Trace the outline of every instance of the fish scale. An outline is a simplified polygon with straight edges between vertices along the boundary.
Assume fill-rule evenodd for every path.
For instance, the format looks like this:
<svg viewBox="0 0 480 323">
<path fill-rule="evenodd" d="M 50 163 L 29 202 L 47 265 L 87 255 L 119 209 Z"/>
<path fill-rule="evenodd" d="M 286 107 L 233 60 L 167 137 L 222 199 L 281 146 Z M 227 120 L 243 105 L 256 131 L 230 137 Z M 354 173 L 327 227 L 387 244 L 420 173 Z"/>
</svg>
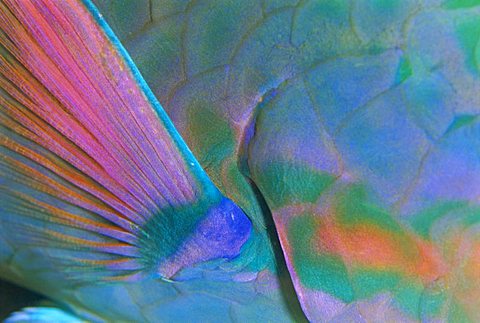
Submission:
<svg viewBox="0 0 480 323">
<path fill-rule="evenodd" d="M 303 320 L 297 301 L 309 321 L 383 321 L 478 320 L 480 281 L 478 273 L 477 139 L 478 89 L 478 2 L 457 0 L 439 1 L 276 1 L 233 3 L 151 1 L 148 6 L 126 7 L 98 0 L 96 4 L 125 47 L 193 153 L 220 191 L 243 209 L 254 225 L 250 236 L 237 258 L 183 268 L 171 282 L 149 277 L 128 283 L 120 281 L 105 284 L 65 285 L 48 294 L 32 276 L 21 279 L 10 273 L 42 270 L 41 258 L 35 264 L 26 262 L 32 250 L 25 249 L 10 261 L 2 260 L 4 276 L 54 297 L 80 316 L 96 320 L 168 321 L 173 320 L 213 321 Z M 11 255 L 16 244 L 9 234 L 1 249 Z M 39 277 L 52 284 L 57 276 L 43 272 Z M 157 175 L 152 171 L 141 176 L 147 180 Z M 276 93 L 263 102 L 264 94 Z M 106 305 L 104 297 L 115 300 Z M 148 254 L 159 253 L 154 247 Z M 119 123 L 115 131 L 123 132 Z M 147 161 L 153 151 L 144 155 Z"/>
</svg>

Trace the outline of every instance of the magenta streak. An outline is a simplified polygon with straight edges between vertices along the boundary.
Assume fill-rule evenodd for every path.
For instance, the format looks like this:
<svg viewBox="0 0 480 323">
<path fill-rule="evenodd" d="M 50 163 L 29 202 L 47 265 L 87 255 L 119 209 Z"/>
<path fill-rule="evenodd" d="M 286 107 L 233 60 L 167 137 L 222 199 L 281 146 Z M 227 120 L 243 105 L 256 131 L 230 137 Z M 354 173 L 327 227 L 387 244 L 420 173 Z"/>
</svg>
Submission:
<svg viewBox="0 0 480 323">
<path fill-rule="evenodd" d="M 41 116 L 47 121 L 52 124 L 59 124 L 58 128 L 70 139 L 78 144 L 81 148 L 90 153 L 91 156 L 99 157 L 103 153 L 102 148 L 97 146 L 97 152 L 92 147 L 96 142 L 95 138 L 90 135 L 84 133 L 84 129 L 69 117 L 66 115 L 62 116 L 58 116 L 58 109 L 49 110 L 49 109 L 46 111 L 39 110 Z M 33 91 L 32 97 L 38 101 L 38 107 L 44 107 L 55 106 L 55 103 L 45 102 L 44 97 L 39 97 L 35 95 L 35 91 L 28 89 L 26 81 L 18 81 L 14 82 L 27 93 L 32 93 Z M 128 193 L 124 191 L 121 195 L 123 200 L 134 206 L 138 210 L 142 208 L 138 202 L 135 202 L 130 198 Z M 102 184 L 115 191 L 118 186 L 118 183 L 110 183 L 109 185 L 104 182 Z M 74 164 L 78 167 L 84 171 L 83 165 Z M 98 175 L 95 172 L 91 173 L 87 171 L 86 174 L 93 174 Z M 65 129 L 70 129 L 70 132 L 66 132 Z M 65 123 L 64 119 L 72 121 L 66 122 Z M 80 137 L 86 137 L 89 139 L 84 139 Z M 13 77 L 15 74 L 10 73 Z M 67 124 L 62 127 L 63 123 Z"/>
<path fill-rule="evenodd" d="M 135 84 L 130 78 L 126 77 L 126 74 L 121 72 L 119 66 L 124 65 L 119 62 L 117 62 L 118 58 L 110 49 L 105 52 L 110 56 L 104 61 L 114 66 L 109 71 L 115 74 L 119 74 L 120 75 L 115 75 L 117 80 L 125 80 L 125 86 L 120 85 L 123 83 L 116 84 L 121 86 L 119 88 L 127 88 L 135 92 L 136 96 L 128 94 L 128 91 L 124 91 L 114 98 L 122 99 L 124 97 L 132 99 L 126 104 L 123 99 L 119 106 L 120 107 L 124 108 L 128 106 L 139 106 L 139 98 L 148 107 L 148 103 L 141 93 L 137 93 L 138 89 Z M 143 118 L 139 122 L 144 126 L 149 124 L 153 125 L 152 129 L 164 130 L 159 127 L 158 120 L 153 114 L 153 112 L 149 107 L 144 111 L 150 116 L 150 120 Z M 97 70 L 90 70 L 92 74 L 97 73 L 98 77 L 103 78 L 102 83 L 106 85 L 104 89 L 110 89 L 115 95 L 114 87 L 109 79 L 105 79 L 105 75 L 103 74 L 98 75 Z M 81 28 L 67 29 L 63 34 L 68 35 L 83 31 Z M 142 117 L 142 113 L 136 109 L 127 109 L 124 114 L 130 114 L 134 113 L 138 116 Z M 80 61 L 82 57 L 96 56 L 90 52 L 86 55 L 79 55 L 79 51 L 72 51 L 76 56 L 78 54 Z M 149 145 L 145 145 L 142 150 L 150 148 L 150 152 L 149 156 L 154 156 L 154 153 L 159 149 L 152 149 Z M 91 43 L 89 46 L 83 46 L 79 49 L 88 51 L 89 48 L 94 47 Z M 132 120 L 137 123 L 137 127 L 132 127 L 132 130 L 143 129 L 138 125 L 138 121 Z M 171 155 L 171 149 L 167 149 L 165 152 L 170 154 L 170 158 L 179 153 Z M 104 46 L 95 46 L 99 47 L 99 51 L 105 53 Z M 83 64 L 87 69 L 92 68 L 93 64 Z M 164 137 L 168 138 L 168 134 L 164 131 L 163 132 L 160 138 Z M 143 134 L 144 137 L 148 140 L 148 136 Z M 80 38 L 79 42 L 83 41 L 81 36 Z M 141 136 L 137 132 L 135 136 Z M 59 19 L 65 20 L 62 16 Z M 99 31 L 90 31 L 93 33 Z M 171 187 L 171 189 L 175 189 L 175 187 Z M 70 43 L 76 43 L 75 41 Z M 68 26 L 72 27 L 71 24 Z M 169 171 L 174 171 L 174 169 Z M 162 143 L 164 143 L 162 139 Z M 150 141 L 150 145 L 152 145 Z M 161 165 L 157 165 L 157 167 Z"/>
<path fill-rule="evenodd" d="M 150 190 L 149 193 L 152 197 L 157 194 L 156 202 L 161 201 L 162 205 L 167 201 L 162 201 L 164 196 L 166 196 L 168 201 L 176 202 L 171 194 L 168 190 L 163 190 L 159 196 L 157 192 Z M 149 175 L 143 174 L 144 181 L 149 184 L 150 188 L 155 189 L 155 188 L 148 178 L 154 178 L 154 175 L 152 171 L 152 167 L 147 165 L 140 168 L 141 162 L 137 161 L 136 164 L 139 165 L 140 171 L 147 171 Z M 116 141 L 120 144 L 131 142 L 136 146 L 136 143 L 143 141 L 132 138 L 128 132 L 123 131 L 123 129 L 118 129 L 124 136 L 129 138 L 126 140 L 121 140 L 117 139 Z M 65 56 L 69 56 L 68 54 L 74 53 L 78 54 L 77 61 L 73 61 L 74 64 L 79 61 L 84 61 L 84 58 L 90 58 L 90 55 L 78 55 L 83 48 L 83 47 L 71 49 L 73 50 Z M 136 156 L 142 157 L 141 149 L 139 148 L 132 152 L 132 146 L 124 145 L 125 150 L 130 150 L 129 156 L 132 160 Z M 103 101 L 102 103 L 96 103 L 95 106 L 106 106 L 109 102 L 105 100 L 105 96 L 108 95 L 113 99 L 118 93 L 106 94 L 102 93 L 97 93 Z M 115 125 L 130 124 L 123 121 L 125 120 L 113 120 L 110 118 L 109 124 Z M 83 88 L 83 83 L 89 83 L 93 87 L 94 85 L 89 78 L 79 83 Z M 92 61 L 88 62 L 84 62 L 82 65 L 86 67 L 95 65 L 95 62 Z M 75 75 L 77 79 L 88 77 L 84 74 L 80 73 Z M 97 82 L 101 83 L 103 82 L 99 78 L 105 75 L 100 74 L 95 78 Z M 75 32 L 72 30 L 67 30 L 62 33 L 66 35 L 70 32 Z M 81 68 L 73 70 L 81 72 Z M 74 45 L 73 42 L 69 41 L 70 44 Z M 119 113 L 116 114 L 112 113 L 113 117 Z M 59 43 L 64 43 L 65 41 Z"/>
<path fill-rule="evenodd" d="M 117 189 L 118 185 L 117 183 L 111 181 L 108 177 L 102 176 L 98 176 L 105 172 L 100 168 L 94 165 L 89 165 L 88 160 L 79 161 L 77 157 L 83 157 L 82 153 L 73 154 L 62 147 L 57 148 L 57 144 L 53 147 L 50 147 L 50 149 L 69 162 L 76 166 L 81 170 L 88 174 L 96 174 L 95 178 L 103 185 L 109 188 L 113 192 L 117 191 L 116 195 L 123 196 L 122 200 L 128 202 L 129 198 L 126 198 L 128 193 L 124 191 L 119 194 Z M 121 203 L 114 200 L 97 190 L 93 190 L 88 186 L 83 185 L 72 178 L 61 175 L 64 178 L 100 198 L 105 201 L 109 201 L 111 205 L 133 220 L 137 217 L 133 211 L 127 208 Z M 47 138 L 42 140 L 37 140 L 37 143 L 48 149 L 52 142 L 58 143 L 58 140 L 52 140 L 47 136 Z M 79 131 L 75 134 L 78 135 L 84 128 L 76 127 L 76 123 L 71 123 L 73 129 Z M 47 121 L 53 119 L 48 116 L 48 112 L 44 112 L 43 115 Z M 41 129 L 37 134 L 44 137 L 47 135 Z M 25 124 L 30 124 L 29 120 L 25 118 L 20 119 L 27 122 Z M 38 106 L 48 106 L 41 103 Z M 138 218 L 137 223 L 142 223 Z M 55 110 L 50 114 L 55 114 Z M 52 123 L 56 121 L 54 120 L 49 122 Z M 71 137 L 66 133 L 64 132 L 68 137 Z M 40 102 L 43 101 L 40 97 Z M 77 143 L 82 141 L 76 141 Z M 73 136 L 76 135 L 72 133 Z"/>
<path fill-rule="evenodd" d="M 47 69 L 48 73 L 37 75 L 40 79 L 44 80 L 44 83 L 53 85 L 52 93 L 56 94 L 58 98 L 62 98 L 64 93 L 67 97 L 66 100 L 71 102 L 71 106 L 77 106 L 82 105 L 84 109 L 80 108 L 79 110 L 87 110 L 88 106 L 84 104 L 84 101 L 77 94 L 76 96 L 74 87 L 69 86 L 68 81 L 66 80 L 60 75 L 56 66 L 47 60 L 43 60 L 43 62 L 39 62 L 44 66 L 47 65 Z M 105 159 L 102 163 L 110 175 L 120 183 L 124 183 L 134 194 L 135 196 L 139 196 L 139 200 L 148 200 L 148 196 L 139 192 L 140 185 L 138 183 L 135 189 L 130 181 L 125 181 L 129 174 L 125 168 L 120 166 L 115 167 L 111 167 L 112 164 L 116 165 L 110 157 L 105 163 Z M 34 48 L 24 48 L 25 55 L 34 61 L 29 64 L 31 67 L 40 63 L 33 58 L 34 57 L 44 58 L 45 56 L 34 47 Z M 96 156 L 96 159 L 100 161 L 99 156 L 108 157 L 107 151 L 92 151 L 88 146 L 84 149 L 89 152 L 91 156 Z M 90 130 L 94 130 L 98 135 L 98 125 L 93 124 L 89 119 L 86 119 L 76 113 L 79 118 L 84 124 L 89 125 Z M 24 42 L 20 42 L 18 45 L 23 46 Z M 59 88 L 68 89 L 62 92 Z M 31 57 L 30 53 L 35 55 L 37 51 L 38 54 Z M 63 84 L 63 86 L 58 87 L 58 84 Z M 32 53 L 32 49 L 36 51 L 33 53 Z M 77 110 L 69 112 L 78 112 Z M 33 72 L 37 72 L 33 68 Z M 111 145 L 109 148 L 113 148 Z"/>
<path fill-rule="evenodd" d="M 135 83 L 131 82 L 131 79 L 127 78 L 125 74 L 120 74 L 117 78 L 118 80 L 122 79 L 133 84 L 125 85 L 133 91 L 135 91 L 136 96 L 133 94 L 122 92 L 123 95 L 130 99 L 129 105 L 133 106 L 138 106 L 139 95 L 143 102 L 144 98 L 143 95 L 137 92 L 139 88 L 136 88 Z M 155 130 L 164 130 L 158 126 L 158 120 L 150 108 L 145 111 L 150 119 L 149 121 L 144 118 L 138 122 L 143 125 L 151 124 L 152 128 L 151 132 L 155 132 Z M 118 57 L 113 55 L 108 49 L 106 54 L 110 54 L 109 59 L 104 60 L 112 65 L 112 72 L 119 71 L 119 65 L 123 65 L 118 61 Z M 179 154 L 171 154 L 171 150 L 175 147 L 171 147 L 163 152 L 169 154 L 168 160 L 172 160 L 177 159 L 177 163 L 182 165 L 184 161 L 178 160 Z M 93 44 L 89 44 L 89 46 L 84 45 L 81 49 L 87 51 L 91 48 L 97 48 L 99 51 L 104 52 L 104 46 Z M 165 143 L 164 138 L 168 138 L 168 133 L 163 133 L 159 138 L 163 145 L 172 146 Z M 86 32 L 81 28 L 75 28 L 70 24 L 73 33 Z M 149 155 L 152 157 L 154 152 L 158 158 L 158 153 L 159 149 L 153 149 Z M 135 110 L 133 111 L 129 110 L 128 112 L 138 113 L 140 118 L 142 117 L 142 112 Z M 98 34 L 98 30 L 89 31 L 90 34 Z M 84 64 L 86 68 L 91 68 L 91 64 Z M 90 55 L 82 55 L 85 57 L 94 56 L 91 52 Z M 107 79 L 105 83 L 111 84 L 111 81 Z M 96 74 L 96 70 L 91 70 L 92 74 Z M 139 130 L 143 129 L 137 123 Z M 170 163 L 171 166 L 176 167 L 174 163 Z M 102 35 L 97 35 L 97 38 L 101 38 Z M 170 172 L 174 171 L 177 169 L 170 169 Z M 86 34 L 84 38 L 88 37 L 89 33 Z M 79 36 L 81 43 L 83 38 Z M 160 169 L 157 163 L 157 169 Z M 99 77 L 103 77 L 103 75 L 99 75 Z M 160 163 L 164 163 L 161 159 Z M 65 9 L 70 11 L 70 8 Z M 118 77 L 123 75 L 123 78 Z M 79 54 L 80 58 L 83 56 Z M 152 146 L 154 145 L 150 142 L 149 142 Z M 148 146 L 143 148 L 149 148 Z"/>
</svg>

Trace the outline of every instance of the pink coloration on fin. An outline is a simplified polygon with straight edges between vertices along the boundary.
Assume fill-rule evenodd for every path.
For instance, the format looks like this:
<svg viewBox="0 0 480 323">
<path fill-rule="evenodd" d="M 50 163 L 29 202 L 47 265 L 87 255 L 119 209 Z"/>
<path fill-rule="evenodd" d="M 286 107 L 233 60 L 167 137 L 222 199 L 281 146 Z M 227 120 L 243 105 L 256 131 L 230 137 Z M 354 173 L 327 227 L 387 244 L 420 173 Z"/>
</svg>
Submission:
<svg viewBox="0 0 480 323">
<path fill-rule="evenodd" d="M 8 1 L 0 1 L 0 185 L 2 221 L 11 228 L 20 243 L 41 247 L 65 250 L 56 257 L 73 271 L 78 266 L 84 274 L 87 268 L 97 270 L 101 268 L 113 271 L 109 278 L 135 277 L 142 268 L 137 236 L 145 233 L 142 228 L 152 217 L 161 215 L 162 209 L 189 205 L 208 193 L 212 199 L 218 194 L 199 173 L 199 167 L 168 122 L 160 116 L 120 51 L 85 6 L 79 1 Z"/>
<path fill-rule="evenodd" d="M 128 204 L 118 208 L 135 210 L 131 217 L 138 217 L 138 222 L 149 215 L 143 213 L 161 205 L 186 203 L 194 199 L 195 189 L 181 157 L 165 128 L 161 125 L 150 104 L 138 86 L 121 57 L 84 7 L 75 3 L 49 1 L 37 2 L 21 1 L 2 9 L 2 28 L 6 33 L 1 41 L 13 57 L 8 61 L 3 57 L 2 74 L 6 77 L 1 81 L 4 88 L 18 88 L 22 90 L 9 92 L 26 109 L 25 113 L 5 102 L 7 116 L 23 125 L 22 130 L 33 136 L 32 140 L 53 152 L 98 182 Z M 175 173 L 175 183 L 164 179 Z"/>
</svg>

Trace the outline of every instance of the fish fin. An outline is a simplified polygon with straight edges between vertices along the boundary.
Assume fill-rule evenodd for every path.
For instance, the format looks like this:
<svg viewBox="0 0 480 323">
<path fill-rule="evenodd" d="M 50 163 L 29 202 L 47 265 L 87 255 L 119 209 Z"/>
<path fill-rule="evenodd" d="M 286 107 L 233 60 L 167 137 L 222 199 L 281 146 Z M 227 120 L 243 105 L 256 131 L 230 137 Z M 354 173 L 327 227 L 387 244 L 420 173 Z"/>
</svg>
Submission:
<svg viewBox="0 0 480 323">
<path fill-rule="evenodd" d="M 59 308 L 53 307 L 45 307 L 26 307 L 19 311 L 13 313 L 5 319 L 4 323 L 34 322 L 40 323 L 43 322 L 76 323 L 85 322 L 85 321 Z"/>
<path fill-rule="evenodd" d="M 239 208 L 221 195 L 200 166 L 149 89 L 121 44 L 90 2 L 69 1 L 8 1 L 0 1 L 0 133 L 0 216 L 4 225 L 9 227 L 14 244 L 38 250 L 52 262 L 52 269 L 61 269 L 69 279 L 84 281 L 136 279 L 153 273 L 169 278 L 183 267 L 197 262 L 218 258 L 231 258 L 238 254 L 250 231 L 250 222 Z"/>
</svg>

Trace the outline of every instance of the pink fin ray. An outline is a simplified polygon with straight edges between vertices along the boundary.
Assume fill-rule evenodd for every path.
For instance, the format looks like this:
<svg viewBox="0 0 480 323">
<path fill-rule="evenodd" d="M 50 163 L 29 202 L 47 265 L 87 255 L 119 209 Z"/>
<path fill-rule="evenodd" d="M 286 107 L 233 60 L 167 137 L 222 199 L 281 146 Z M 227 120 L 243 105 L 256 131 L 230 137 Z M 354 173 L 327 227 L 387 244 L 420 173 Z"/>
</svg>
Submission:
<svg viewBox="0 0 480 323">
<path fill-rule="evenodd" d="M 12 229 L 15 242 L 22 245 L 44 248 L 46 254 L 71 272 L 75 272 L 73 279 L 78 280 L 102 277 L 106 279 L 131 279 L 140 277 L 144 264 L 140 258 L 138 236 L 147 234 L 142 228 L 151 218 L 162 215 L 162 209 L 189 205 L 206 196 L 219 200 L 218 193 L 178 135 L 145 92 L 125 58 L 83 3 L 74 0 L 58 1 L 49 0 L 31 1 L 0 0 L 0 191 L 2 223 Z M 89 275 L 100 270 L 102 275 Z"/>
</svg>

